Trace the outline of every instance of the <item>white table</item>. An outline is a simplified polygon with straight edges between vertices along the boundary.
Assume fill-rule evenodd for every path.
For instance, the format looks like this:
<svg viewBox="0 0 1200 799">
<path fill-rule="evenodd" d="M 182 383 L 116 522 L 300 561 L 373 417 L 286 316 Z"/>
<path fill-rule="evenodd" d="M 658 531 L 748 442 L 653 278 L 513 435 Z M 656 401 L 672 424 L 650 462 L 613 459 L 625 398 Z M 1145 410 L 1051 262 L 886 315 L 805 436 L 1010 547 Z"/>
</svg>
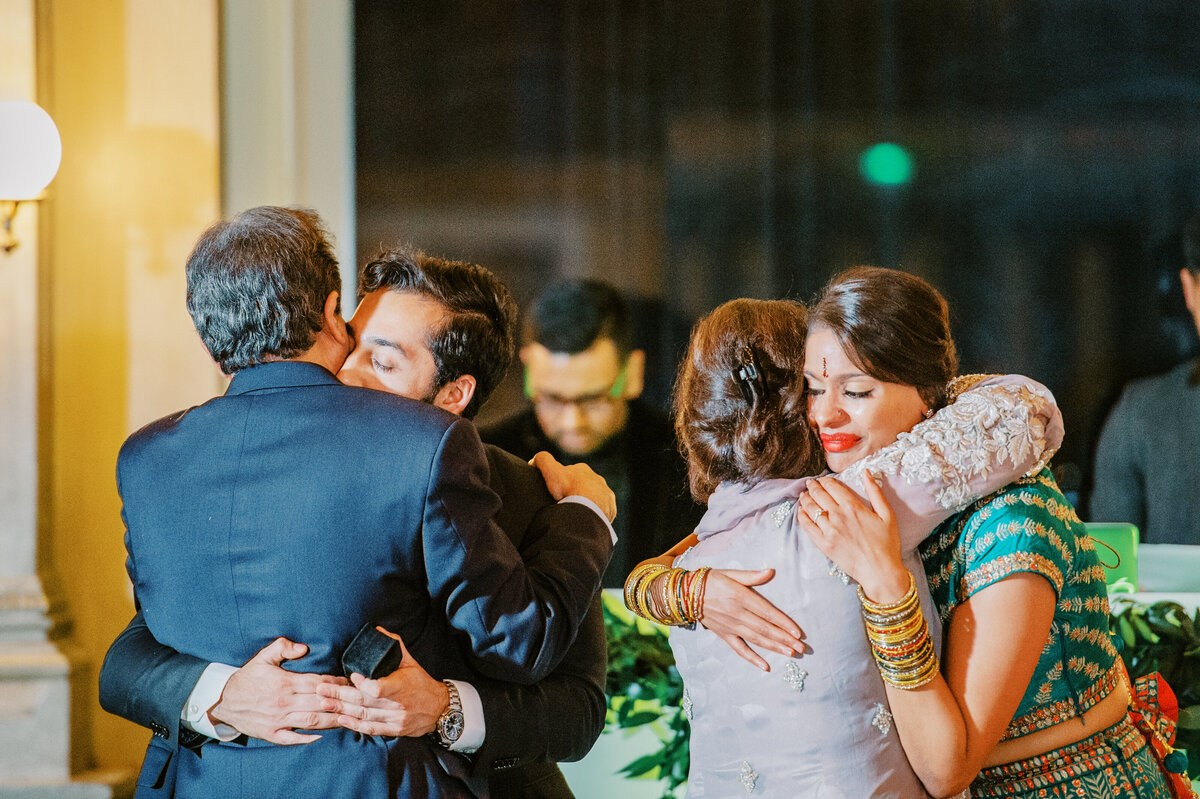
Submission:
<svg viewBox="0 0 1200 799">
<path fill-rule="evenodd" d="M 609 728 L 601 735 L 592 749 L 583 760 L 572 763 L 559 763 L 560 767 L 576 799 L 658 799 L 663 793 L 666 782 L 644 779 L 630 780 L 617 772 L 635 759 L 658 749 L 660 740 L 650 729 L 643 727 L 632 730 Z"/>
<path fill-rule="evenodd" d="M 1141 544 L 1138 548 L 1138 590 L 1145 592 L 1200 593 L 1200 546 L 1167 544 Z"/>
<path fill-rule="evenodd" d="M 1188 614 L 1193 615 L 1200 606 L 1200 592 L 1150 592 L 1142 591 L 1135 593 L 1110 593 L 1109 598 L 1114 610 L 1119 610 L 1119 606 L 1114 603 L 1118 600 L 1126 599 L 1145 604 L 1153 604 L 1160 601 L 1172 601 L 1181 605 Z"/>
</svg>

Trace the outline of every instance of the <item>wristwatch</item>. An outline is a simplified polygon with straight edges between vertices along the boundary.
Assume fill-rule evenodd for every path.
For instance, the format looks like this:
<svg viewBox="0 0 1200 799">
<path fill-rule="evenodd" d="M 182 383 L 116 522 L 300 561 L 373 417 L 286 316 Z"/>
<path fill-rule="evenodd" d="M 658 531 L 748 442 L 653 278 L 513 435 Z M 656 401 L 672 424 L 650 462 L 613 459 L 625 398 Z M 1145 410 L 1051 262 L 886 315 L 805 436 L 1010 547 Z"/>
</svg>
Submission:
<svg viewBox="0 0 1200 799">
<path fill-rule="evenodd" d="M 438 743 L 443 747 L 448 749 L 459 740 L 464 730 L 465 721 L 460 696 L 456 686 L 451 680 L 443 680 L 449 692 L 449 706 L 437 720 L 435 731 Z"/>
</svg>

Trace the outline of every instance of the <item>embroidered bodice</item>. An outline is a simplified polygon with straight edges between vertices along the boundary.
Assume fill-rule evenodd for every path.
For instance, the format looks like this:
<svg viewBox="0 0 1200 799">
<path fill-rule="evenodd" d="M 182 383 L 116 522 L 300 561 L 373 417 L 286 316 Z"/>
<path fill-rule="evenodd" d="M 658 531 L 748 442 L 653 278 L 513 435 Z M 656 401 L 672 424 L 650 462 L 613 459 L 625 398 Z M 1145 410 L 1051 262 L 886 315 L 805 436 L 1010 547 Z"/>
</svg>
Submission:
<svg viewBox="0 0 1200 799">
<path fill-rule="evenodd" d="M 1104 570 L 1085 528 L 1071 505 L 1063 496 L 1047 468 L 983 498 L 942 524 L 921 548 L 932 593 L 944 624 L 957 606 L 977 592 L 1013 574 L 1023 572 L 1043 575 L 1053 586 L 1058 599 L 1050 634 L 1029 686 L 1003 739 L 1016 738 L 1081 715 L 1113 691 L 1116 681 L 1116 652 L 1109 635 L 1109 613 Z"/>
<path fill-rule="evenodd" d="M 767 480 L 752 486 L 724 484 L 710 497 L 708 511 L 696 531 L 700 542 L 675 560 L 689 570 L 705 565 L 733 569 L 775 568 L 777 576 L 758 590 L 802 626 L 808 650 L 795 660 L 762 651 L 771 671 L 763 673 L 744 661 L 708 630 L 672 628 L 670 640 L 685 686 L 684 711 L 691 721 L 691 763 L 688 797 L 746 796 L 857 799 L 868 796 L 910 799 L 928 796 L 908 764 L 891 721 L 886 695 L 863 630 L 856 587 L 822 555 L 795 522 L 794 504 L 808 480 Z M 885 492 L 899 521 L 906 565 L 919 576 L 922 572 L 917 546 L 933 527 L 967 502 L 996 489 L 1040 463 L 1061 443 L 1062 419 L 1048 390 L 1021 377 L 996 377 L 981 382 L 891 446 L 838 476 L 861 495 L 863 467 L 883 475 Z M 918 579 L 918 587 L 932 631 L 941 632 L 927 586 Z"/>
</svg>

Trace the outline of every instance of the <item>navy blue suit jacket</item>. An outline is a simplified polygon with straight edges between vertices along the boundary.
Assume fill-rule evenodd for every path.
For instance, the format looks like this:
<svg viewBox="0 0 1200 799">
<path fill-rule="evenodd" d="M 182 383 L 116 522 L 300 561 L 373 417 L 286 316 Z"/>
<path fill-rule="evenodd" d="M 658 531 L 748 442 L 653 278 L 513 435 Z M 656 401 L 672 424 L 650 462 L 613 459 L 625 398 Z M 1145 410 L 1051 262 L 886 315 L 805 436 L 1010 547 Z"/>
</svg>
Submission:
<svg viewBox="0 0 1200 799">
<path fill-rule="evenodd" d="M 485 457 L 472 424 L 427 405 L 382 393 L 342 386 L 328 371 L 311 364 L 281 361 L 238 372 L 225 396 L 151 424 L 125 442 L 118 464 L 130 577 L 147 626 L 158 641 L 182 653 L 211 661 L 242 663 L 279 634 L 310 645 L 309 655 L 288 665 L 299 671 L 336 673 L 341 651 L 362 623 L 369 620 L 399 633 L 416 659 L 432 673 L 458 659 L 459 644 L 466 644 L 475 656 L 474 668 L 497 679 L 529 683 L 545 676 L 565 652 L 591 600 L 610 552 L 610 543 L 584 524 L 577 539 L 527 553 L 527 567 L 490 519 L 499 502 L 486 485 Z M 419 739 L 382 739 L 333 729 L 312 745 L 283 747 L 252 741 L 177 750 L 176 796 L 271 797 L 470 796 L 467 761 Z"/>
<path fill-rule="evenodd" d="M 473 778 L 487 780 L 491 799 L 571 799 L 572 793 L 555 761 L 581 759 L 590 749 L 605 725 L 606 645 L 602 613 L 598 594 L 567 654 L 552 675 L 530 687 L 483 678 L 468 667 L 463 671 L 434 676 L 463 678 L 474 684 L 482 701 L 487 730 L 484 746 L 471 757 Z M 104 709 L 154 730 L 139 779 L 137 799 L 169 799 L 174 795 L 177 746 L 199 747 L 211 740 L 180 725 L 180 710 L 208 662 L 161 645 L 150 633 L 139 611 L 110 647 L 100 673 L 100 701 Z M 557 505 L 546 489 L 540 472 L 519 459 L 493 446 L 485 446 L 489 467 L 489 484 L 504 503 L 494 519 L 524 557 L 566 531 L 590 524 L 603 531 L 605 525 L 595 513 L 581 519 L 577 506 Z"/>
</svg>

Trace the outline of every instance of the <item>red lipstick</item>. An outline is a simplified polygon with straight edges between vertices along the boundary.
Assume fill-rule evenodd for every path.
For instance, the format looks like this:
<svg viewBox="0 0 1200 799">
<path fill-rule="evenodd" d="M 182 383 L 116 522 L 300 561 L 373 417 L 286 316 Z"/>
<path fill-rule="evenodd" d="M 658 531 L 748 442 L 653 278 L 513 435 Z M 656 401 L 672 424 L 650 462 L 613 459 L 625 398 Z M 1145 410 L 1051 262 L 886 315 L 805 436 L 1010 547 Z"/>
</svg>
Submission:
<svg viewBox="0 0 1200 799">
<path fill-rule="evenodd" d="M 861 437 L 850 434 L 821 434 L 820 437 L 824 449 L 828 452 L 837 453 L 845 451 L 855 446 L 861 441 Z"/>
</svg>

